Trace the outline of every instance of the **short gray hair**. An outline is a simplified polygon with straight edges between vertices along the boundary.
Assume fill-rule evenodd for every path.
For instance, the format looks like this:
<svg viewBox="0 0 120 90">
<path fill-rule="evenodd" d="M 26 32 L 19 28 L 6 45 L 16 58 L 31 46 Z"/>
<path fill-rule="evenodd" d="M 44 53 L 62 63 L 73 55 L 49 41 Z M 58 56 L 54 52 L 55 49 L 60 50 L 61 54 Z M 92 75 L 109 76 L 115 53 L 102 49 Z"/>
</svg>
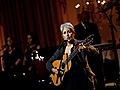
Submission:
<svg viewBox="0 0 120 90">
<path fill-rule="evenodd" d="M 74 26 L 69 22 L 65 22 L 67 23 L 61 24 L 60 29 L 61 33 L 62 31 L 64 28 L 64 27 L 71 28 L 74 33 Z"/>
</svg>

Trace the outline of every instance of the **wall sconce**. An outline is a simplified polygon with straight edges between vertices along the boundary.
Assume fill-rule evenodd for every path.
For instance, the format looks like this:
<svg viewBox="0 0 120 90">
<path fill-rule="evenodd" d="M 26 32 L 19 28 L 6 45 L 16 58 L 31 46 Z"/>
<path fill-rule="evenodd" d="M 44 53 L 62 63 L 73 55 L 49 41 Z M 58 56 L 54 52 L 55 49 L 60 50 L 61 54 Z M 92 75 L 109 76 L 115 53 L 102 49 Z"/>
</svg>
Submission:
<svg viewBox="0 0 120 90">
<path fill-rule="evenodd" d="M 103 5 L 106 3 L 103 1 L 100 3 Z"/>
<path fill-rule="evenodd" d="M 107 2 L 104 0 L 102 1 L 98 0 L 97 3 L 103 5 Z"/>
<path fill-rule="evenodd" d="M 75 6 L 77 14 L 81 13 L 80 12 L 80 4 L 76 4 Z"/>
<path fill-rule="evenodd" d="M 86 4 L 87 5 L 91 4 L 87 1 Z"/>
<path fill-rule="evenodd" d="M 101 2 L 100 0 L 97 1 L 99 5 Z"/>
<path fill-rule="evenodd" d="M 80 7 L 80 4 L 78 4 L 76 5 L 75 6 L 76 9 Z"/>
<path fill-rule="evenodd" d="M 102 0 L 98 0 L 97 3 L 103 5 L 106 3 L 106 0 L 100 1 Z"/>
<path fill-rule="evenodd" d="M 87 11 L 89 11 L 91 7 L 90 4 L 91 4 L 90 1 L 86 1 L 87 8 L 86 6 Z"/>
</svg>

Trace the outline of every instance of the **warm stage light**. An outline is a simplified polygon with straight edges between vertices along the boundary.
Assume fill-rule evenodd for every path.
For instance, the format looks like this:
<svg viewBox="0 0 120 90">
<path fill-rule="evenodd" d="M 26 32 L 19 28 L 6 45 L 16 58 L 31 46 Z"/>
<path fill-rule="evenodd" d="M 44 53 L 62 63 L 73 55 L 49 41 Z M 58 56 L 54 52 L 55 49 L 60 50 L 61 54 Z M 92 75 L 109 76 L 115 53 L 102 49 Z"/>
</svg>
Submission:
<svg viewBox="0 0 120 90">
<path fill-rule="evenodd" d="M 89 2 L 86 2 L 86 5 L 89 5 Z"/>
<path fill-rule="evenodd" d="M 100 3 L 100 0 L 98 0 L 98 3 Z"/>
<path fill-rule="evenodd" d="M 103 0 L 103 3 L 107 3 L 105 2 L 107 1 Z"/>
<path fill-rule="evenodd" d="M 100 3 L 103 5 L 106 3 L 102 2 Z"/>
<path fill-rule="evenodd" d="M 25 73 L 22 74 L 25 75 Z"/>
<path fill-rule="evenodd" d="M 79 8 L 80 6 L 80 4 L 78 4 L 74 6 L 76 7 L 74 8 Z"/>
</svg>

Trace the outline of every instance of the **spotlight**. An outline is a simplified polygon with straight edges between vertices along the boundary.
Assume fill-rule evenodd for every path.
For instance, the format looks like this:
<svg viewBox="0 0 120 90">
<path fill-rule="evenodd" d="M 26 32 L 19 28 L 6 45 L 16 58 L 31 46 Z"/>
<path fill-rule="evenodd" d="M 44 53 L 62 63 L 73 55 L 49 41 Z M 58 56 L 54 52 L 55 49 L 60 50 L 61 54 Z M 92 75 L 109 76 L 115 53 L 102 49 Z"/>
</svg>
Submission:
<svg viewBox="0 0 120 90">
<path fill-rule="evenodd" d="M 76 5 L 75 6 L 76 9 L 80 7 L 80 4 L 78 4 Z"/>
</svg>

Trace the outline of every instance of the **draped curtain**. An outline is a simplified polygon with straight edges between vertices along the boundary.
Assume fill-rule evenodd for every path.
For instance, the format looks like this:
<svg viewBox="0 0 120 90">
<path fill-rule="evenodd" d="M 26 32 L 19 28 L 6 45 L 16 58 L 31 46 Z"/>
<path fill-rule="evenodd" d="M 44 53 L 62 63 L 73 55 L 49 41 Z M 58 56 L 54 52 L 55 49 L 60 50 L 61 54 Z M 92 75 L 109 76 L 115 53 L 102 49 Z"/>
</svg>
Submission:
<svg viewBox="0 0 120 90">
<path fill-rule="evenodd" d="M 3 29 L 2 25 L 0 25 L 0 45 L 2 46 L 5 42 Z M 3 50 L 2 52 L 3 48 L 1 46 L 0 51 L 0 57 L 2 56 Z"/>
<path fill-rule="evenodd" d="M 59 45 L 62 40 L 61 33 L 59 27 L 60 29 L 60 24 L 61 24 L 67 21 L 67 17 L 66 2 L 65 0 L 1 0 L 1 5 L 0 9 L 2 14 L 1 14 L 2 16 L 1 17 L 2 19 L 0 23 L 2 25 L 4 32 L 4 36 L 6 36 L 1 38 L 3 38 L 3 40 L 7 35 L 11 35 L 15 38 L 17 42 L 26 42 L 26 37 L 27 33 L 33 31 L 37 33 L 39 42 L 40 42 L 41 48 L 43 48 L 51 46 L 55 46 Z"/>
<path fill-rule="evenodd" d="M 2 15 L 3 17 L 2 12 L 2 2 L 0 0 L 0 46 L 1 46 L 6 42 L 5 41 L 3 28 L 3 22 L 2 24 L 3 20 Z M 0 48 L 0 59 L 1 57 L 3 52 L 1 51 L 3 50 L 2 47 L 1 47 Z"/>
</svg>

